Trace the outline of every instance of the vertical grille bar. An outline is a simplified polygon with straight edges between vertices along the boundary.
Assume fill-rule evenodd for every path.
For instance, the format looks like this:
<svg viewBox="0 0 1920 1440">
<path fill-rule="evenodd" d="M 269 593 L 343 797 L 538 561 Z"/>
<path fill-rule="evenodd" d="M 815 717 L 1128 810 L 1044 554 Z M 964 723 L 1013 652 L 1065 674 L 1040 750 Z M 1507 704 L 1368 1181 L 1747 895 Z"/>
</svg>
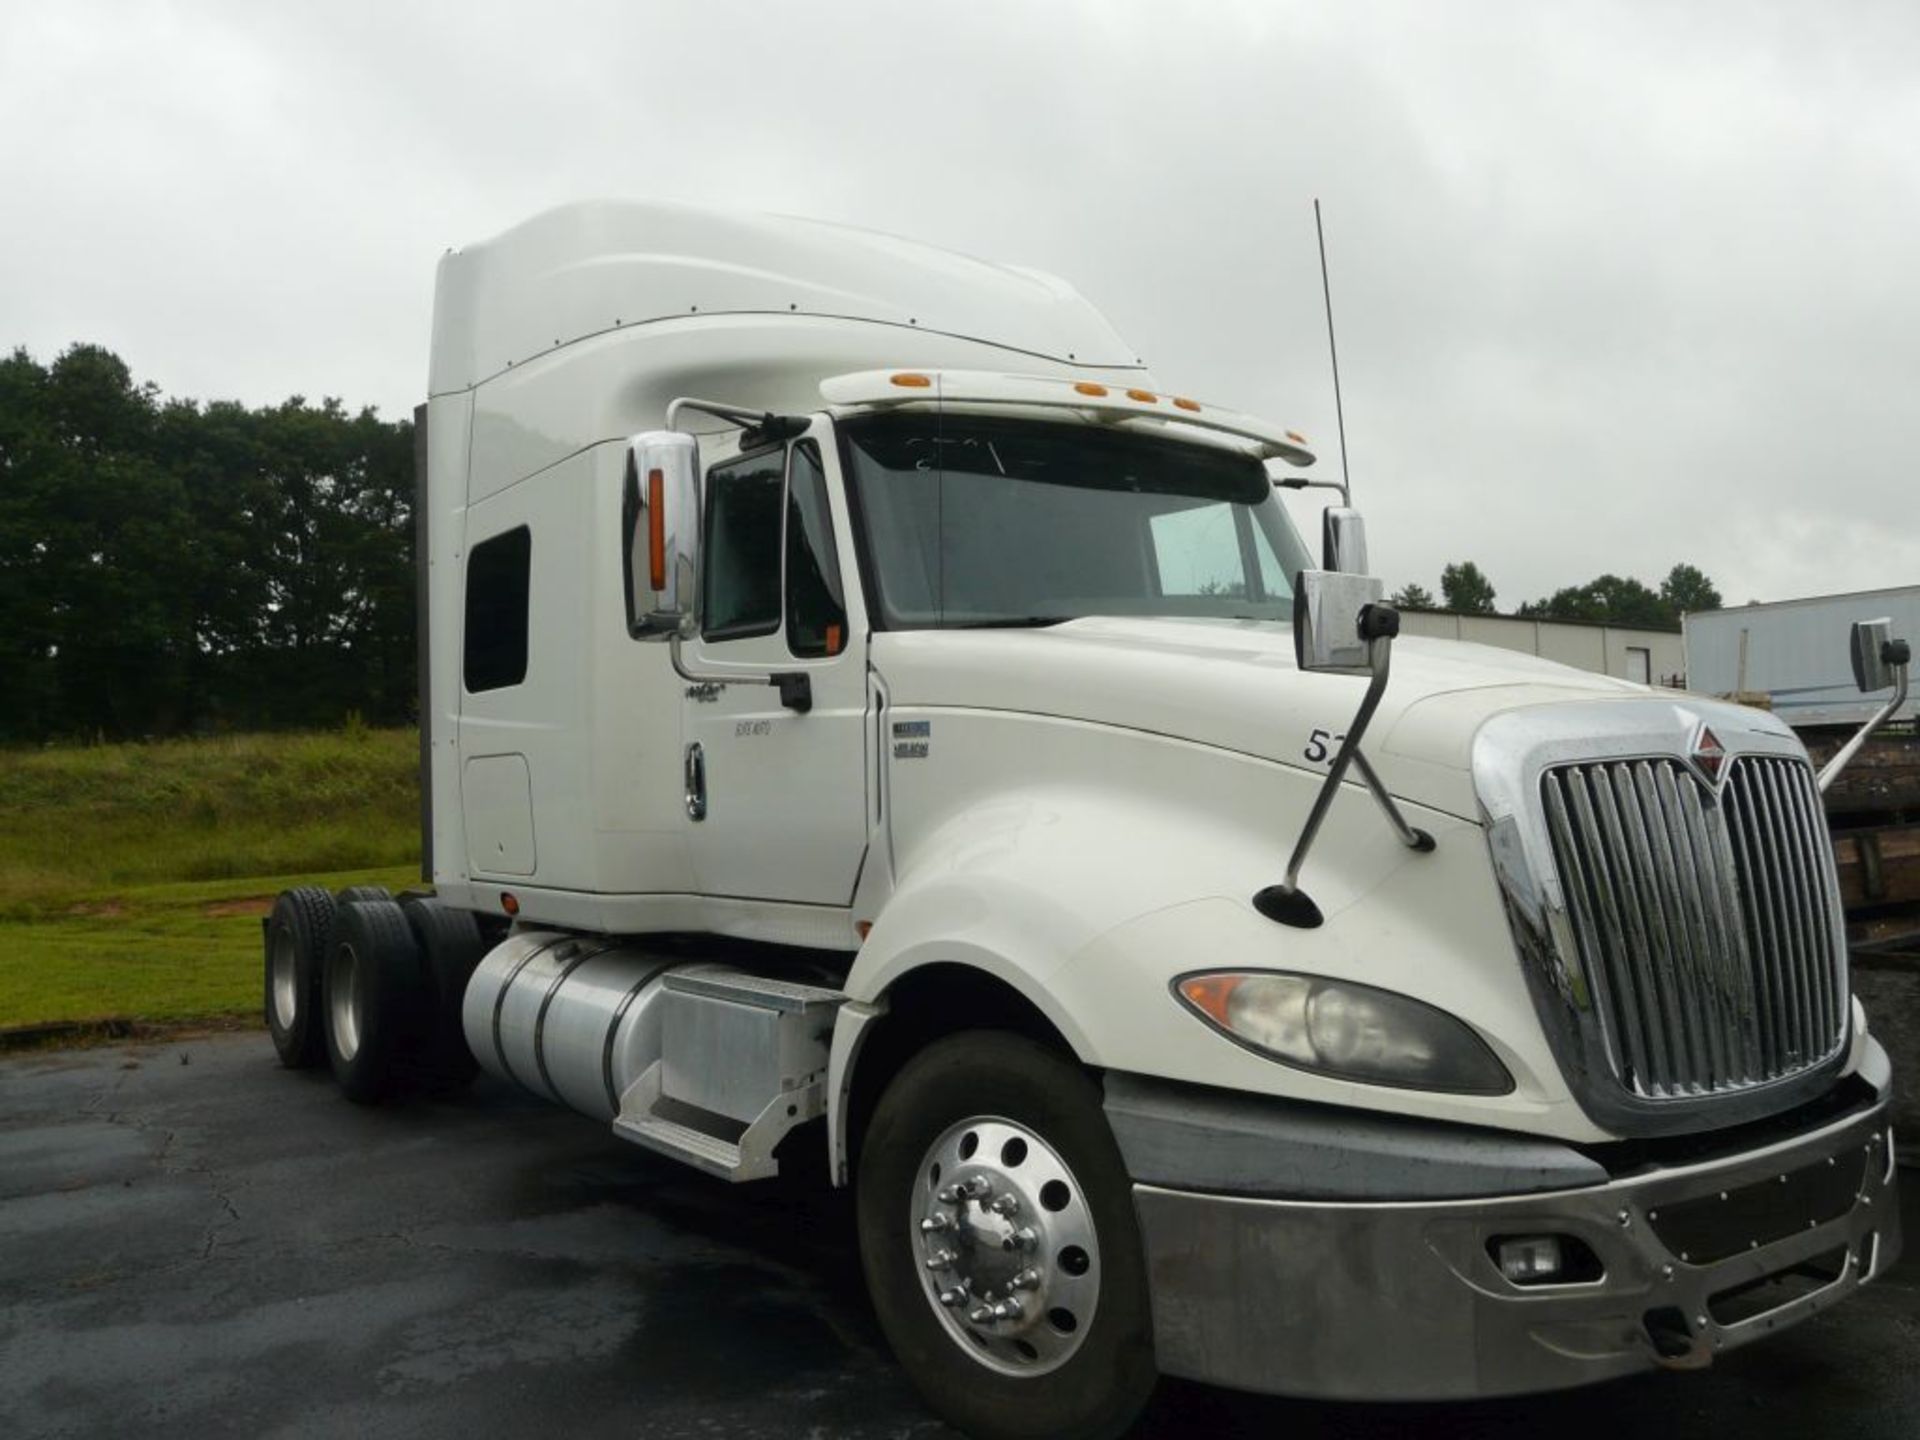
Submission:
<svg viewBox="0 0 1920 1440">
<path fill-rule="evenodd" d="M 1760 832 L 1767 869 L 1753 880 L 1765 893 L 1781 938 L 1781 957 L 1787 978 L 1792 1044 L 1787 1063 L 1796 1068 L 1810 1057 L 1812 1028 L 1806 958 L 1792 911 L 1786 839 L 1776 795 L 1764 767 L 1752 767 L 1750 784 L 1761 816 Z"/>
<path fill-rule="evenodd" d="M 1825 962 L 1817 964 L 1811 977 L 1819 1002 L 1820 1027 L 1816 1035 L 1817 1048 L 1823 1049 L 1843 1033 L 1845 1016 L 1835 955 L 1829 955 L 1837 927 L 1838 910 L 1830 838 L 1820 812 L 1817 791 L 1806 776 L 1783 772 L 1780 776 L 1803 863 L 1806 890 L 1801 901 L 1812 954 Z"/>
<path fill-rule="evenodd" d="M 1543 777 L 1540 799 L 1573 933 L 1618 1080 L 1630 1091 L 1653 1100 L 1720 1093 L 1779 1079 L 1828 1059 L 1844 1031 L 1846 993 L 1831 850 L 1810 768 L 1795 758 L 1735 756 L 1717 797 L 1692 770 L 1667 758 L 1578 763 L 1554 768 Z"/>
<path fill-rule="evenodd" d="M 1720 877 L 1734 873 L 1725 827 L 1708 814 L 1701 797 L 1701 788 L 1682 773 L 1675 778 L 1675 790 L 1693 859 L 1692 872 L 1705 912 L 1709 960 L 1722 999 L 1721 1012 L 1736 1060 L 1735 1079 L 1741 1083 L 1756 1083 L 1765 1076 L 1761 1021 L 1763 1006 L 1754 969 L 1748 962 L 1748 944 L 1739 912 Z"/>
<path fill-rule="evenodd" d="M 1749 767 L 1739 767 L 1728 781 L 1729 797 L 1737 801 L 1735 835 L 1743 844 L 1742 865 L 1738 873 L 1740 894 L 1759 919 L 1764 946 L 1759 958 L 1774 977 L 1780 1047 L 1772 1059 L 1772 1069 L 1788 1064 L 1798 1048 L 1798 1007 L 1788 951 L 1790 943 L 1782 928 L 1772 895 L 1760 880 L 1778 870 L 1767 840 L 1767 818 L 1764 797 L 1759 792 L 1756 775 Z"/>
<path fill-rule="evenodd" d="M 1645 971 L 1643 952 L 1639 976 L 1632 965 L 1619 965 L 1609 958 L 1635 954 L 1621 907 L 1621 882 L 1615 877 L 1621 859 L 1617 851 L 1610 855 L 1596 805 L 1592 777 L 1583 769 L 1569 769 L 1566 773 L 1574 820 L 1590 858 L 1591 905 L 1605 927 L 1592 930 L 1594 959 L 1588 967 L 1609 1003 L 1614 1033 L 1626 1048 L 1633 1075 L 1665 1071 L 1669 1064 L 1669 1043 L 1651 1003 L 1651 975 Z"/>
<path fill-rule="evenodd" d="M 1594 767 L 1592 794 L 1620 887 L 1620 909 L 1624 922 L 1626 955 L 1613 958 L 1607 969 L 1614 974 L 1631 975 L 1640 982 L 1638 1001 L 1645 1025 L 1659 1029 L 1669 1062 L 1662 1072 L 1644 1078 L 1650 1085 L 1662 1086 L 1668 1075 L 1682 1071 L 1688 1063 L 1688 1043 L 1662 954 L 1656 949 L 1651 897 L 1644 882 L 1645 866 L 1637 858 L 1626 827 L 1627 817 L 1633 813 L 1631 789 L 1619 767 Z"/>
<path fill-rule="evenodd" d="M 1709 895 L 1714 889 L 1711 875 L 1703 872 L 1700 849 L 1696 845 L 1683 795 L 1697 803 L 1695 788 L 1672 762 L 1661 762 L 1655 777 L 1688 924 L 1688 937 L 1697 980 L 1696 989 L 1704 1002 L 1703 1024 L 1710 1035 L 1715 1056 L 1715 1084 L 1720 1087 L 1749 1083 L 1751 1077 L 1741 1020 L 1742 1013 L 1750 1010 L 1750 995 L 1743 995 L 1733 967 L 1727 965 L 1721 938 L 1711 923 Z"/>
<path fill-rule="evenodd" d="M 1572 769 L 1548 774 L 1544 787 L 1547 817 L 1556 852 L 1568 857 L 1560 875 L 1566 901 L 1574 917 L 1574 930 L 1581 947 L 1582 967 L 1599 1008 L 1604 1012 L 1606 1035 L 1616 1068 L 1629 1073 L 1645 1073 L 1648 1061 L 1648 1043 L 1635 995 L 1622 993 L 1619 980 L 1606 971 L 1605 956 L 1609 948 L 1618 949 L 1621 929 L 1605 855 L 1594 850 L 1599 828 L 1594 824 L 1584 773 Z M 1611 947 L 1602 938 L 1613 937 Z"/>
<path fill-rule="evenodd" d="M 1824 1050 L 1821 1041 L 1827 1029 L 1824 988 L 1820 981 L 1818 929 L 1810 924 L 1806 906 L 1812 891 L 1803 840 L 1800 836 L 1783 779 L 1776 769 L 1768 768 L 1761 771 L 1777 815 L 1787 872 L 1783 877 L 1782 900 L 1802 963 L 1799 971 L 1803 987 L 1804 1053 L 1811 1058 Z"/>
<path fill-rule="evenodd" d="M 1666 1077 L 1671 1085 L 1711 1087 L 1721 1068 L 1715 1029 L 1707 1013 L 1700 964 L 1689 931 L 1679 876 L 1680 864 L 1673 851 L 1667 818 L 1652 762 L 1641 761 L 1631 766 L 1634 788 L 1644 822 L 1672 975 L 1672 991 L 1678 998 L 1688 1041 L 1690 1062 L 1685 1073 Z"/>
</svg>

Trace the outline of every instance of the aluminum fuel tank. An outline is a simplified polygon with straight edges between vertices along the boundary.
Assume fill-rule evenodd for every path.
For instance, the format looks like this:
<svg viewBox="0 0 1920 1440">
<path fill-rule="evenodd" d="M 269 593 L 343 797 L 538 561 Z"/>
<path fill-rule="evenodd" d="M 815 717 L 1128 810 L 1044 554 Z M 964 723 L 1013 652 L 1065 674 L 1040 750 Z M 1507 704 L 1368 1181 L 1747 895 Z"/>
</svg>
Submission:
<svg viewBox="0 0 1920 1440">
<path fill-rule="evenodd" d="M 486 1071 L 583 1113 L 608 1121 L 618 1113 L 621 1093 L 661 1054 L 662 979 L 674 967 L 696 968 L 606 937 L 528 930 L 515 933 L 487 954 L 469 981 L 462 1003 L 463 1030 L 472 1053 Z"/>
</svg>

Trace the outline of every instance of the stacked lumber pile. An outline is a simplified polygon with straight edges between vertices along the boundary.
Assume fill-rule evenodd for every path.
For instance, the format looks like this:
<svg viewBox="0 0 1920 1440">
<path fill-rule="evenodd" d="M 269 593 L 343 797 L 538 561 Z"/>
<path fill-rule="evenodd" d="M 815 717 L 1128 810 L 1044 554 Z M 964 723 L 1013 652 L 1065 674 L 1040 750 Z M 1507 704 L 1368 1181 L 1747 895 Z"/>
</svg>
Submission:
<svg viewBox="0 0 1920 1440">
<path fill-rule="evenodd" d="M 1883 734 L 1871 740 L 1826 794 L 1825 800 L 1852 944 L 1878 947 L 1908 938 L 1920 950 L 1920 734 Z M 1825 763 L 1846 736 L 1804 732 L 1816 765 Z"/>
</svg>

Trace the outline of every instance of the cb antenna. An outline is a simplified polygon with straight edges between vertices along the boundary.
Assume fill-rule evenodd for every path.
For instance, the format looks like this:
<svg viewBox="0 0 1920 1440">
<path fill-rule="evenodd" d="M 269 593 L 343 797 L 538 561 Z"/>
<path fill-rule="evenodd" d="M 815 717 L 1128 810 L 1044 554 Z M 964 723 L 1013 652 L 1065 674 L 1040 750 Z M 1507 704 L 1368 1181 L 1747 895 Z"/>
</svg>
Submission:
<svg viewBox="0 0 1920 1440">
<path fill-rule="evenodd" d="M 1327 323 L 1341 462 L 1343 503 L 1351 504 L 1350 481 L 1339 376 L 1333 317 L 1320 201 L 1317 197 L 1313 201 Z"/>
</svg>

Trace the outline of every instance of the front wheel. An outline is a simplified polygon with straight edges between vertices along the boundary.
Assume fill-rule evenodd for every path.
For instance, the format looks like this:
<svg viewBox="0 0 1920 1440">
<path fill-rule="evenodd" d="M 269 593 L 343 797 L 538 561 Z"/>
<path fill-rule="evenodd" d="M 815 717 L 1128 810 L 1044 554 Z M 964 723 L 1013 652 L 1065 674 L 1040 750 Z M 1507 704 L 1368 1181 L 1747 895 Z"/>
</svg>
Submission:
<svg viewBox="0 0 1920 1440">
<path fill-rule="evenodd" d="M 862 1145 L 858 1183 L 858 1224 L 863 1263 L 880 1323 L 909 1377 L 940 1416 L 979 1440 L 1113 1436 L 1129 1427 L 1155 1384 L 1148 1289 L 1128 1178 L 1101 1109 L 1099 1089 L 1085 1071 L 1030 1039 L 1000 1032 L 969 1032 L 936 1043 L 903 1068 L 883 1095 Z"/>
</svg>

